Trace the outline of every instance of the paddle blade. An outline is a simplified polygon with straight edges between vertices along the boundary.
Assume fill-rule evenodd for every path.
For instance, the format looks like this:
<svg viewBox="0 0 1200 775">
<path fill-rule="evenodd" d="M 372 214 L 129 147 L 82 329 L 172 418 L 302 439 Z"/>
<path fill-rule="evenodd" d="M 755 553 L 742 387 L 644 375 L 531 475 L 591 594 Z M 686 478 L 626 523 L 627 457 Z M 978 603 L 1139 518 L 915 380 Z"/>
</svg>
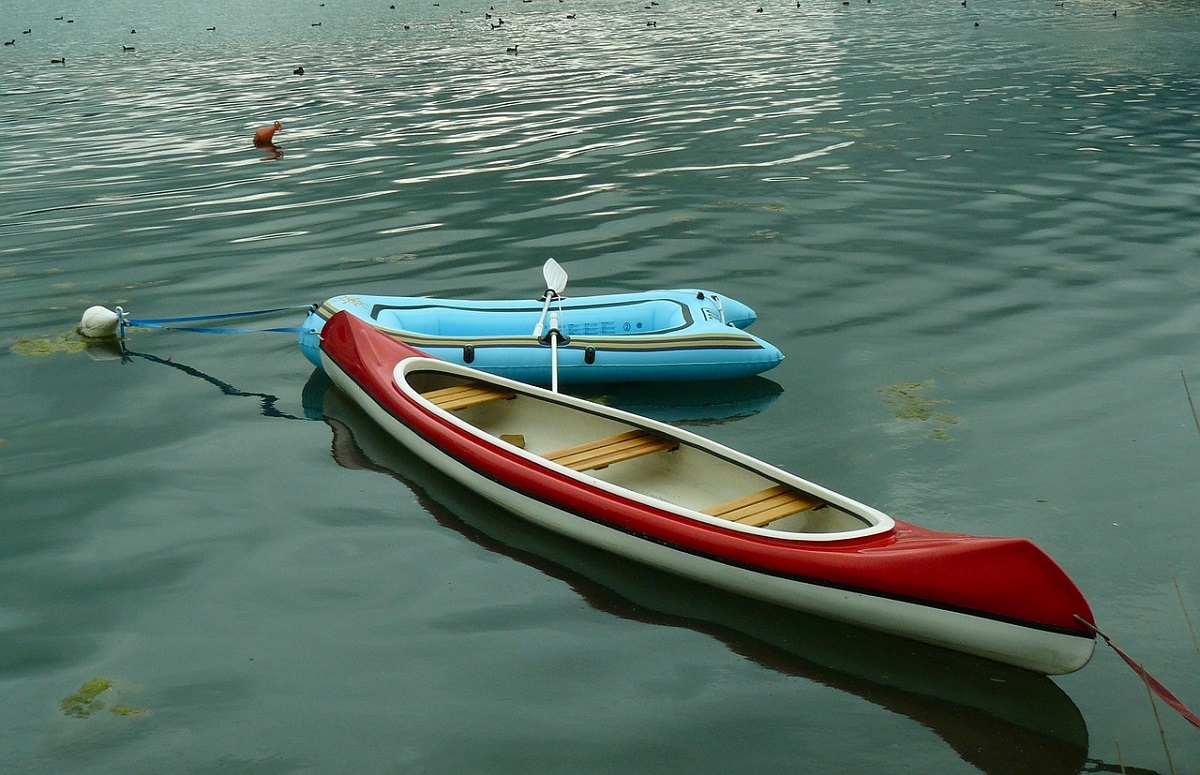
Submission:
<svg viewBox="0 0 1200 775">
<path fill-rule="evenodd" d="M 558 263 L 555 259 L 551 258 L 544 263 L 543 272 L 547 290 L 553 291 L 555 295 L 560 295 L 564 291 L 568 281 L 568 276 L 566 272 Z"/>
</svg>

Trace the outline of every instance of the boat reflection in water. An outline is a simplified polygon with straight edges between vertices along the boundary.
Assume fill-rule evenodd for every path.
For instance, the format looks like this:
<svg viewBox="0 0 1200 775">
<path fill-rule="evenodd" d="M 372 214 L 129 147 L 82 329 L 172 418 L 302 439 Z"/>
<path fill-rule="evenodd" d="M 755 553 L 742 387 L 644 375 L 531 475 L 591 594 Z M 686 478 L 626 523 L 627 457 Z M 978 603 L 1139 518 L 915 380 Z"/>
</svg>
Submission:
<svg viewBox="0 0 1200 775">
<path fill-rule="evenodd" d="M 537 528 L 468 492 L 402 448 L 346 397 L 332 388 L 325 374 L 316 372 L 305 387 L 304 402 L 309 417 L 321 413 L 333 432 L 332 456 L 342 467 L 384 472 L 406 485 L 435 520 L 486 549 L 503 554 L 565 582 L 594 608 L 628 619 L 704 632 L 765 667 L 844 691 L 920 723 L 944 740 L 964 761 L 986 773 L 1075 773 L 1099 763 L 1088 761 L 1088 734 L 1084 719 L 1071 699 L 1049 678 L 993 662 L 765 604 L 698 584 L 597 550 Z"/>
</svg>

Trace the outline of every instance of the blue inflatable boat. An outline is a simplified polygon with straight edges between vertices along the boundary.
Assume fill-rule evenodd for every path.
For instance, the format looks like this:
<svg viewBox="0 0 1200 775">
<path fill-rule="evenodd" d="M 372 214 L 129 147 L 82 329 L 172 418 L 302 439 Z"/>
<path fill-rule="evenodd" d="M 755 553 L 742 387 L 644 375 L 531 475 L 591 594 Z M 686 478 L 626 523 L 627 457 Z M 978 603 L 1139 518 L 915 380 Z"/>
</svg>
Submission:
<svg viewBox="0 0 1200 775">
<path fill-rule="evenodd" d="M 558 380 L 563 383 L 586 383 L 728 379 L 756 375 L 779 364 L 784 357 L 776 347 L 742 329 L 755 321 L 755 311 L 738 301 L 703 290 L 683 289 L 561 298 L 552 301 L 559 334 L 557 350 Z M 347 294 L 333 297 L 313 309 L 305 321 L 298 343 L 307 359 L 320 368 L 319 335 L 327 319 L 344 309 L 403 342 L 436 357 L 531 384 L 551 384 L 551 348 L 533 334 L 545 312 L 543 300 L 506 300 L 474 301 Z"/>
</svg>

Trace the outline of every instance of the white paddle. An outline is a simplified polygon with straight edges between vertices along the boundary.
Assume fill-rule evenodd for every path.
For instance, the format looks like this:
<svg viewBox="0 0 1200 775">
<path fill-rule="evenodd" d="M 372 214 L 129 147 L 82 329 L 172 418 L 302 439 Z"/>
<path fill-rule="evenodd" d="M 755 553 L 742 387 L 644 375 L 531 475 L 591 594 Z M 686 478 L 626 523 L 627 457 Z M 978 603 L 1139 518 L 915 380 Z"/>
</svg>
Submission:
<svg viewBox="0 0 1200 775">
<path fill-rule="evenodd" d="M 560 298 L 567 284 L 568 276 L 565 270 L 551 257 L 544 263 L 543 270 L 546 287 L 543 297 L 544 305 L 540 318 L 534 329 L 533 335 L 537 340 L 542 340 L 542 333 L 551 301 Z M 550 318 L 550 329 L 547 335 L 550 341 L 551 349 L 551 388 L 553 392 L 558 392 L 558 366 L 557 347 L 559 342 L 560 334 L 558 327 L 559 322 L 557 313 L 551 313 Z"/>
</svg>

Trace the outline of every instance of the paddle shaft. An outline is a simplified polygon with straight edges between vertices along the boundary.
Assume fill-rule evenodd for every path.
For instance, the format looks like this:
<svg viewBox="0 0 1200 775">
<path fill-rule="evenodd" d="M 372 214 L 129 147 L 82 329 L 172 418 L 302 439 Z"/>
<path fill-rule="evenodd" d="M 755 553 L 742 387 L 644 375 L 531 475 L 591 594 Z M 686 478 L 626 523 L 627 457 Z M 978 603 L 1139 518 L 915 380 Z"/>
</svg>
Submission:
<svg viewBox="0 0 1200 775">
<path fill-rule="evenodd" d="M 558 392 L 558 341 L 559 337 L 558 324 L 558 317 L 557 313 L 551 313 L 550 320 L 551 360 L 551 388 L 553 392 Z"/>
<path fill-rule="evenodd" d="M 551 257 L 545 263 L 543 267 L 543 273 L 546 284 L 543 311 L 534 331 L 534 337 L 540 340 L 544 322 L 551 303 L 554 299 L 562 299 L 561 295 L 568 281 L 567 272 Z M 551 348 L 551 388 L 553 392 L 558 392 L 558 354 L 557 350 L 559 341 L 558 312 L 550 314 L 550 329 L 549 336 Z"/>
</svg>

